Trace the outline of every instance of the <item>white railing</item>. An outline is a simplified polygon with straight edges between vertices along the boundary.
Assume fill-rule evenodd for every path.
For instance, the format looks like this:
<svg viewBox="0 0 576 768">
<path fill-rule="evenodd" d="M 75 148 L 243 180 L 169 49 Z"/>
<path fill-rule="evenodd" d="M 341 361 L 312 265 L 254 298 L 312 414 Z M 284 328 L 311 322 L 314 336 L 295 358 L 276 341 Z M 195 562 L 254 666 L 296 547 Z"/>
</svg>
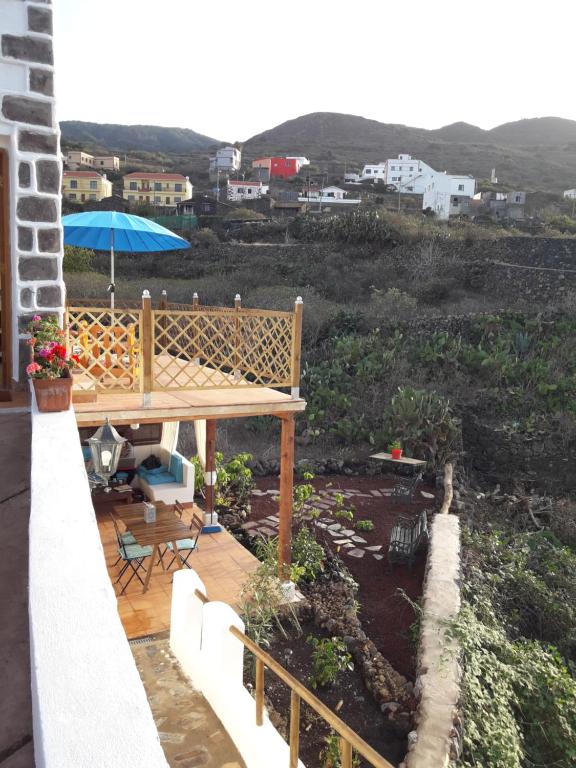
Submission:
<svg viewBox="0 0 576 768">
<path fill-rule="evenodd" d="M 32 403 L 32 449 L 29 575 L 29 602 L 35 763 L 38 768 L 111 768 L 115 766 L 137 766 L 141 768 L 167 768 L 150 707 L 117 611 L 116 599 L 107 570 L 86 476 L 74 411 L 41 415 Z"/>
</svg>

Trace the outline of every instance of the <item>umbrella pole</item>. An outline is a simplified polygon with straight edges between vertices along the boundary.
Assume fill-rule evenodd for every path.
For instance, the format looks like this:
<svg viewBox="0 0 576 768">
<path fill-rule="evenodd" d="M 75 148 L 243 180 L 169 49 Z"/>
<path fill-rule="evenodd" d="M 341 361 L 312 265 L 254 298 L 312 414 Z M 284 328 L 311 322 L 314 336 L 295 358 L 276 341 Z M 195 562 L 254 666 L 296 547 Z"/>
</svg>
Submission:
<svg viewBox="0 0 576 768">
<path fill-rule="evenodd" d="M 115 306 L 115 287 L 114 283 L 115 279 L 114 260 L 114 236 L 112 230 L 111 243 L 111 273 L 110 296 L 110 306 L 113 310 Z"/>
</svg>

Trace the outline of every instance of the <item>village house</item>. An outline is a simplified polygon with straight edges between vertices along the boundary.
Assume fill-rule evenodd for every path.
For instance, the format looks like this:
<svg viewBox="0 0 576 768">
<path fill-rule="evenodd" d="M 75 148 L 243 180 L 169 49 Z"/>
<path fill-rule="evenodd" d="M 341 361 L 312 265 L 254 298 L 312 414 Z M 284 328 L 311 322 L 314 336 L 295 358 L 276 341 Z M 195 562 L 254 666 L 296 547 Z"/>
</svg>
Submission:
<svg viewBox="0 0 576 768">
<path fill-rule="evenodd" d="M 424 211 L 432 211 L 439 219 L 446 220 L 451 216 L 464 214 L 468 212 L 470 201 L 475 192 L 475 179 L 470 176 L 460 176 L 434 172 L 434 175 L 426 175 L 426 184 L 423 194 L 422 207 Z"/>
<path fill-rule="evenodd" d="M 258 158 L 252 162 L 252 169 L 267 169 L 269 172 L 269 178 L 289 179 L 297 175 L 303 166 L 310 164 L 307 158 L 300 156 L 281 157 L 280 156 L 270 157 Z"/>
<path fill-rule="evenodd" d="M 269 187 L 260 181 L 252 181 L 228 180 L 226 191 L 226 200 L 231 201 L 253 200 L 259 198 L 268 193 Z"/>
<path fill-rule="evenodd" d="M 71 170 L 77 170 L 83 167 L 91 167 L 96 169 L 118 171 L 120 167 L 120 161 L 119 157 L 111 155 L 105 156 L 94 156 L 83 151 L 79 150 L 71 150 L 67 152 L 65 160 L 66 166 Z"/>
<path fill-rule="evenodd" d="M 241 166 L 241 152 L 238 148 L 231 146 L 227 146 L 217 150 L 216 154 L 209 159 L 209 171 L 211 176 L 220 172 L 226 174 L 232 174 L 238 171 Z"/>
<path fill-rule="evenodd" d="M 323 205 L 357 205 L 361 202 L 359 198 L 347 197 L 348 192 L 336 186 L 331 186 L 321 187 L 317 185 L 312 185 L 303 188 L 298 199 L 299 202 L 314 202 Z"/>
<path fill-rule="evenodd" d="M 112 195 L 112 182 L 108 180 L 106 174 L 101 175 L 95 171 L 85 171 L 78 170 L 74 171 L 64 171 L 63 175 L 62 190 L 63 197 L 70 201 L 83 203 L 87 201 L 99 201 Z"/>
<path fill-rule="evenodd" d="M 173 173 L 133 172 L 123 177 L 123 197 L 130 203 L 135 205 L 142 204 L 148 204 L 165 207 L 174 207 L 179 203 L 191 197 L 193 188 L 188 176 Z"/>
</svg>

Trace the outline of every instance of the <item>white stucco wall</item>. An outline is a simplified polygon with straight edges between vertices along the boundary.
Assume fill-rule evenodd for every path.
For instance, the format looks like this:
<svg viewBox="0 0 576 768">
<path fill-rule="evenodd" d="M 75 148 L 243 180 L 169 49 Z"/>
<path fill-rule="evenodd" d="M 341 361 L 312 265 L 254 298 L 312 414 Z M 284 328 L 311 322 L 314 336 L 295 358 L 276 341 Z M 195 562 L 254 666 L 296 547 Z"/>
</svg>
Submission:
<svg viewBox="0 0 576 768">
<path fill-rule="evenodd" d="M 90 496 L 74 413 L 39 414 L 33 403 L 29 588 L 29 601 L 35 761 L 37 768 L 168 768 L 145 693 L 118 614 L 115 595 L 109 578 Z"/>
<path fill-rule="evenodd" d="M 173 584 L 170 643 L 173 652 L 196 688 L 201 691 L 222 723 L 246 763 L 247 768 L 272 768 L 289 765 L 289 747 L 265 714 L 261 727 L 255 724 L 255 701 L 243 684 L 243 663 L 244 645 L 228 631 L 231 625 L 243 631 L 244 625 L 241 619 L 229 605 L 215 600 L 205 605 L 193 594 L 197 588 L 206 595 L 205 586 L 193 569 L 175 571 Z M 299 768 L 306 768 L 302 762 L 298 761 Z"/>
</svg>

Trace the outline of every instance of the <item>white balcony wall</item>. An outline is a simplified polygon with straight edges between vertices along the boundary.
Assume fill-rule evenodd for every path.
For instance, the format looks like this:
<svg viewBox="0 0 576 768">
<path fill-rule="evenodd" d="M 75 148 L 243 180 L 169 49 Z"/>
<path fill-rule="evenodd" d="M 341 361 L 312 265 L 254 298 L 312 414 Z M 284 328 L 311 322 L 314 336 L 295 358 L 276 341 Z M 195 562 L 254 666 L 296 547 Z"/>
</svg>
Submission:
<svg viewBox="0 0 576 768">
<path fill-rule="evenodd" d="M 32 416 L 33 431 L 32 440 L 29 599 L 35 761 L 37 768 L 111 768 L 115 766 L 137 766 L 141 768 L 168 768 L 148 702 L 117 611 L 115 595 L 108 574 L 90 495 L 73 409 L 63 413 L 39 414 L 34 402 Z"/>
<path fill-rule="evenodd" d="M 175 572 L 173 582 L 170 644 L 173 652 L 196 688 L 203 694 L 220 720 L 246 763 L 247 768 L 269 768 L 289 765 L 289 747 L 264 713 L 262 726 L 257 726 L 255 720 L 255 701 L 243 684 L 243 662 L 244 646 L 230 631 L 230 625 L 244 631 L 244 623 L 229 605 L 215 600 L 205 605 L 195 594 L 196 588 L 206 595 L 204 584 L 194 570 L 187 569 Z M 299 760 L 298 768 L 306 768 Z"/>
</svg>

